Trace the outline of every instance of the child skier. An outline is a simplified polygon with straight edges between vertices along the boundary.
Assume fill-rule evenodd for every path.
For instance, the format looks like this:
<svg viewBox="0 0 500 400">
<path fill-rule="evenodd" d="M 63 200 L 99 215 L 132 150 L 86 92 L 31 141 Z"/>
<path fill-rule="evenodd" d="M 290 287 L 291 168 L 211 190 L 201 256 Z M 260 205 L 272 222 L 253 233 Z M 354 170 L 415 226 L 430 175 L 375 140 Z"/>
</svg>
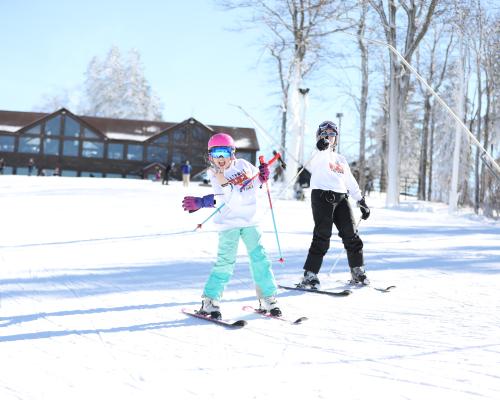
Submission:
<svg viewBox="0 0 500 400">
<path fill-rule="evenodd" d="M 323 259 L 329 248 L 334 223 L 346 249 L 348 261 L 352 278 L 351 282 L 368 285 L 369 281 L 365 273 L 363 255 L 363 243 L 359 236 L 351 208 L 347 198 L 349 194 L 356 200 L 362 214 L 362 219 L 368 219 L 370 211 L 355 179 L 345 158 L 335 151 L 338 137 L 338 130 L 336 124 L 330 121 L 326 121 L 320 124 L 316 134 L 318 154 L 312 159 L 310 166 L 311 178 L 310 183 L 311 191 L 311 202 L 314 224 L 313 238 L 304 267 L 304 276 L 299 286 L 304 287 L 318 288 L 320 284 L 317 274 L 319 273 Z"/>
<path fill-rule="evenodd" d="M 269 178 L 269 169 L 266 163 L 261 164 L 258 169 L 246 160 L 235 158 L 235 143 L 232 137 L 225 133 L 217 133 L 211 137 L 208 143 L 209 160 L 211 164 L 208 175 L 215 193 L 201 197 L 184 196 L 183 207 L 185 211 L 194 212 L 203 207 L 214 207 L 216 203 L 215 195 L 224 205 L 213 221 L 220 227 L 217 260 L 205 285 L 202 300 L 202 305 L 199 313 L 220 319 L 221 315 L 219 303 L 226 285 L 232 276 L 236 260 L 237 251 L 240 236 L 246 246 L 250 261 L 251 274 L 254 281 L 261 309 L 276 317 L 281 315 L 275 296 L 277 291 L 277 287 L 271 267 L 271 263 L 261 243 L 261 234 L 257 227 L 256 214 L 257 209 L 256 198 L 257 184 L 256 179 L 243 187 L 243 183 L 250 178 L 258 174 L 258 178 L 261 183 L 265 183 Z"/>
</svg>

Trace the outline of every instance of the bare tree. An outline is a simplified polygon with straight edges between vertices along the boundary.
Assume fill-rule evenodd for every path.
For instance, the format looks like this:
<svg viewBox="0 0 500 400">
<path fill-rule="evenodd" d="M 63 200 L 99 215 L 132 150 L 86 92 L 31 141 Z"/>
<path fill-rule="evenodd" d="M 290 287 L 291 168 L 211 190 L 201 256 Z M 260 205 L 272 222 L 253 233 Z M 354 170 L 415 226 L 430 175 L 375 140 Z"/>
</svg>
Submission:
<svg viewBox="0 0 500 400">
<path fill-rule="evenodd" d="M 303 139 L 302 123 L 301 96 L 300 91 L 304 78 L 317 67 L 319 62 L 322 58 L 326 43 L 323 38 L 336 32 L 349 28 L 344 15 L 353 5 L 349 2 L 333 0 L 226 0 L 218 2 L 227 9 L 237 9 L 246 8 L 251 11 L 252 16 L 248 23 L 254 26 L 262 26 L 266 28 L 266 35 L 262 40 L 271 57 L 276 63 L 280 83 L 281 95 L 281 141 L 282 151 L 286 150 L 290 158 L 287 162 L 289 166 L 288 170 L 290 174 L 295 174 Z M 291 124 L 287 123 L 291 116 Z"/>
<path fill-rule="evenodd" d="M 434 29 L 432 29 L 432 38 L 422 51 L 417 51 L 417 65 L 420 67 L 419 72 L 434 89 L 438 93 L 445 78 L 445 74 L 447 70 L 449 56 L 454 40 L 453 34 L 448 36 L 448 42 L 444 49 L 444 54 L 439 54 L 443 40 L 442 38 L 446 39 L 447 20 L 442 23 Z M 430 166 L 431 160 L 429 148 L 429 138 L 432 109 L 434 103 L 432 94 L 418 81 L 423 98 L 424 110 L 420 143 L 419 175 L 418 184 L 418 197 L 421 201 L 426 199 L 427 176 L 427 167 Z M 425 56 L 425 61 L 420 61 L 421 55 Z M 426 71 L 422 71 L 425 67 Z M 427 44 L 424 39 L 424 44 Z"/>
<path fill-rule="evenodd" d="M 392 50 L 402 46 L 401 54 L 409 64 L 413 55 L 428 29 L 436 9 L 437 0 L 426 1 L 422 0 L 400 0 L 399 4 L 405 15 L 404 36 L 400 41 L 398 35 L 401 31 L 400 25 L 402 20 L 398 18 L 398 6 L 395 0 L 368 0 L 378 14 L 383 28 L 387 44 L 392 47 L 389 54 L 390 60 L 390 90 L 389 95 L 390 99 L 388 147 L 388 162 L 387 166 L 388 186 L 386 204 L 390 206 L 399 204 L 399 146 L 400 140 L 399 131 L 401 123 L 401 117 L 406 107 L 406 102 L 409 88 L 410 76 L 403 68 L 397 54 Z"/>
<path fill-rule="evenodd" d="M 358 38 L 358 44 L 361 60 L 361 95 L 359 103 L 360 134 L 359 157 L 359 184 L 363 192 L 366 184 L 365 168 L 366 160 L 365 156 L 366 146 L 366 131 L 367 115 L 368 101 L 369 79 L 369 68 L 368 61 L 369 57 L 368 48 L 365 42 L 364 38 L 366 26 L 366 21 L 368 10 L 368 5 L 367 1 L 362 1 L 360 5 L 361 9 L 357 32 Z"/>
</svg>

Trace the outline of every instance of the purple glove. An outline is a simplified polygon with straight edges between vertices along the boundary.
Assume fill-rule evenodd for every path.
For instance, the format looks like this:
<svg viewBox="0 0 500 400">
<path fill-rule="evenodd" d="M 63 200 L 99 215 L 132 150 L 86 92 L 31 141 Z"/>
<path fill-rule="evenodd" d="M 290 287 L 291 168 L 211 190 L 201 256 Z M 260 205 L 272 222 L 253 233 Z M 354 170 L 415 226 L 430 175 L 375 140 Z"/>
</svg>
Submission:
<svg viewBox="0 0 500 400">
<path fill-rule="evenodd" d="M 190 213 L 194 212 L 202 208 L 210 208 L 214 207 L 215 202 L 213 193 L 202 197 L 198 197 L 188 196 L 184 197 L 182 204 L 184 210 Z"/>
<path fill-rule="evenodd" d="M 259 179 L 261 183 L 264 183 L 268 181 L 270 173 L 270 171 L 267 163 L 263 163 L 259 165 Z"/>
</svg>

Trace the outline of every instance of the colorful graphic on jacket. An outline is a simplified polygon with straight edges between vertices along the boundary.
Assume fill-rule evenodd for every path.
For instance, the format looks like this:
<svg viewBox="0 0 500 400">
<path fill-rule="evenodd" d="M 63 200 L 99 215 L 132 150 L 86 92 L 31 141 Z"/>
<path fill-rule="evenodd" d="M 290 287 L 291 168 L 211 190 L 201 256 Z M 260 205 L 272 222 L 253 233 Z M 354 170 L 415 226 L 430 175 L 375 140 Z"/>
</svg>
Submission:
<svg viewBox="0 0 500 400">
<path fill-rule="evenodd" d="M 335 163 L 330 162 L 329 165 L 330 169 L 332 172 L 336 172 L 342 174 L 344 174 L 344 170 L 341 164 L 337 162 Z"/>
<path fill-rule="evenodd" d="M 230 176 L 229 179 L 227 176 L 226 178 L 231 185 L 236 186 L 234 185 L 242 186 L 244 182 L 248 180 L 249 178 L 245 171 L 240 171 Z M 251 183 L 246 186 L 245 186 L 244 190 L 249 190 L 249 189 L 253 188 L 253 184 Z"/>
</svg>

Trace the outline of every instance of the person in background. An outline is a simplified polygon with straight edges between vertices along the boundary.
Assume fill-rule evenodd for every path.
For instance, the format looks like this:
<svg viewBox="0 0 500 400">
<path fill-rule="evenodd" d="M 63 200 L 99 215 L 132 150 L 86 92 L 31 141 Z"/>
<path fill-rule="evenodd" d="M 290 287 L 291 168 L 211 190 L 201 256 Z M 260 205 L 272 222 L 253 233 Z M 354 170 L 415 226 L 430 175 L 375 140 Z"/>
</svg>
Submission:
<svg viewBox="0 0 500 400">
<path fill-rule="evenodd" d="M 254 281 L 260 310 L 277 317 L 282 314 L 276 299 L 277 286 L 272 270 L 272 264 L 266 253 L 261 241 L 261 233 L 258 228 L 256 215 L 257 207 L 257 192 L 261 186 L 255 178 L 241 190 L 245 181 L 254 176 L 258 176 L 258 180 L 261 184 L 268 181 L 270 172 L 267 164 L 263 163 L 257 168 L 244 159 L 235 158 L 235 143 L 232 137 L 225 133 L 217 133 L 211 137 L 208 143 L 209 160 L 211 165 L 208 171 L 208 175 L 215 193 L 201 197 L 185 196 L 183 202 L 184 211 L 194 212 L 204 207 L 211 208 L 216 204 L 215 195 L 224 205 L 214 218 L 214 223 L 220 228 L 217 258 L 203 291 L 201 308 L 198 313 L 220 319 L 220 302 L 223 292 L 233 273 L 236 261 L 238 245 L 241 237 L 246 247 L 250 260 L 251 275 Z"/>
<path fill-rule="evenodd" d="M 33 158 L 30 158 L 28 162 L 28 175 L 31 176 L 32 174 L 35 163 Z"/>
<path fill-rule="evenodd" d="M 190 165 L 189 161 L 186 161 L 184 165 L 182 167 L 182 171 L 183 185 L 184 187 L 188 187 L 190 182 L 190 177 L 192 169 L 191 165 Z"/>
<path fill-rule="evenodd" d="M 4 172 L 5 162 L 4 158 L 0 158 L 0 175 L 3 175 Z"/>
<path fill-rule="evenodd" d="M 365 272 L 363 253 L 363 243 L 358 234 L 357 226 L 348 199 L 348 195 L 352 196 L 357 202 L 362 214 L 362 219 L 367 219 L 370 215 L 370 211 L 355 179 L 345 158 L 335 151 L 339 133 L 336 124 L 330 121 L 325 121 L 319 125 L 316 133 L 317 147 L 319 153 L 311 161 L 310 166 L 311 178 L 310 182 L 311 192 L 311 202 L 314 225 L 313 237 L 305 263 L 303 267 L 304 273 L 303 279 L 298 285 L 302 287 L 319 288 L 320 282 L 317 275 L 321 268 L 323 259 L 329 248 L 334 223 L 345 248 L 352 278 L 350 283 L 370 284 Z"/>
<path fill-rule="evenodd" d="M 168 183 L 170 178 L 170 174 L 174 165 L 174 162 L 172 162 L 172 163 L 166 166 L 163 176 L 162 184 L 164 184 L 168 185 L 170 183 Z"/>
</svg>

